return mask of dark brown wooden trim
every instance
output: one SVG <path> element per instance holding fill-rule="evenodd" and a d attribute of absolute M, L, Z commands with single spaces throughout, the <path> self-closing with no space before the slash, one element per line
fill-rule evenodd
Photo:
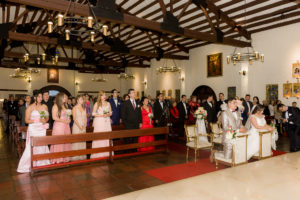
<path fill-rule="evenodd" d="M 28 90 L 14 89 L 0 89 L 0 91 L 4 91 L 17 92 L 28 92 Z"/>

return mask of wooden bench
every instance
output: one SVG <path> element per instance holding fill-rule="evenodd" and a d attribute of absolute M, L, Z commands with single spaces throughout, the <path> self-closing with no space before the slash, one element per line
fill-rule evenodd
<path fill-rule="evenodd" d="M 72 135 L 61 135 L 51 136 L 35 137 L 31 137 L 31 175 L 34 175 L 35 172 L 42 171 L 79 164 L 88 163 L 95 161 L 104 160 L 110 160 L 112 163 L 114 158 L 118 158 L 128 156 L 138 155 L 148 153 L 167 151 L 168 136 L 169 132 L 169 127 L 161 127 L 159 128 L 144 129 L 128 130 L 123 130 L 107 132 L 95 133 L 88 133 Z M 45 154 L 40 154 L 32 155 L 33 148 L 37 146 L 46 146 L 50 145 L 72 143 L 93 141 L 95 140 L 110 140 L 110 145 L 107 147 L 95 148 L 79 150 L 74 150 L 62 152 L 58 152 Z M 93 159 L 89 159 L 78 161 L 70 161 L 72 162 L 37 167 L 33 167 L 33 161 L 69 157 L 91 154 L 98 153 L 102 152 L 110 152 L 108 157 Z M 120 144 L 112 146 L 112 140 L 133 137 L 148 136 L 151 135 L 165 135 L 164 139 L 146 143 Z M 155 150 L 142 152 L 138 152 L 126 154 L 113 155 L 113 151 L 119 151 L 124 150 L 135 149 L 145 147 L 151 147 L 155 146 L 157 147 Z"/>

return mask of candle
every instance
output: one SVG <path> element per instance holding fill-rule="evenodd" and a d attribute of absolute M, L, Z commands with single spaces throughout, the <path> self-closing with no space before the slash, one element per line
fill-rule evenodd
<path fill-rule="evenodd" d="M 264 62 L 264 54 L 261 54 L 261 62 Z"/>
<path fill-rule="evenodd" d="M 103 25 L 102 27 L 103 31 L 103 35 L 106 36 L 107 36 L 107 32 L 108 26 L 107 25 Z"/>
<path fill-rule="evenodd" d="M 89 16 L 88 19 L 88 27 L 91 28 L 92 28 L 93 24 L 93 17 Z"/>
<path fill-rule="evenodd" d="M 66 35 L 66 40 L 70 40 L 70 30 L 67 30 L 65 31 Z"/>
<path fill-rule="evenodd" d="M 42 60 L 45 61 L 46 59 L 46 54 L 44 52 L 42 55 Z"/>
<path fill-rule="evenodd" d="M 230 56 L 227 56 L 227 64 L 231 63 L 230 62 Z"/>
<path fill-rule="evenodd" d="M 62 26 L 63 24 L 63 15 L 62 14 L 58 14 L 58 26 Z"/>
<path fill-rule="evenodd" d="M 91 42 L 94 42 L 95 40 L 95 32 L 93 30 L 91 33 Z"/>
<path fill-rule="evenodd" d="M 48 33 L 52 33 L 53 31 L 53 22 L 49 21 L 48 24 Z"/>
<path fill-rule="evenodd" d="M 241 54 L 239 53 L 237 53 L 237 59 L 240 60 L 241 56 Z"/>

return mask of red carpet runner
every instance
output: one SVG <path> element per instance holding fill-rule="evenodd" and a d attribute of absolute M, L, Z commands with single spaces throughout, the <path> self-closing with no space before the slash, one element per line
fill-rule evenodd
<path fill-rule="evenodd" d="M 209 158 L 206 157 L 206 158 L 198 160 L 195 164 L 195 162 L 190 162 L 182 164 L 179 164 L 161 168 L 151 170 L 147 170 L 146 173 L 163 181 L 167 183 L 187 178 L 203 174 L 212 172 L 223 169 L 228 167 L 219 164 L 218 169 L 216 169 L 215 164 L 216 163 L 210 163 Z M 279 151 L 273 151 L 273 155 L 276 156 L 280 155 L 285 154 L 285 152 Z M 204 150 L 203 154 L 206 154 Z"/>

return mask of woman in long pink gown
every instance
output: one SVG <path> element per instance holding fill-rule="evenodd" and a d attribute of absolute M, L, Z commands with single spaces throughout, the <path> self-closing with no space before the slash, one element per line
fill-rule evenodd
<path fill-rule="evenodd" d="M 45 123 L 49 120 L 48 116 L 45 116 L 41 117 L 40 113 L 42 112 L 40 111 L 48 112 L 48 109 L 46 105 L 41 105 L 42 99 L 42 94 L 41 92 L 37 92 L 34 94 L 34 98 L 35 102 L 29 106 L 26 110 L 25 115 L 25 122 L 30 125 L 28 125 L 27 135 L 26 140 L 26 146 L 18 165 L 17 172 L 22 173 L 27 173 L 31 171 L 31 148 L 30 143 L 31 136 L 46 136 L 46 135 L 47 124 L 48 126 L 50 125 Z M 41 146 L 37 147 L 33 147 L 33 154 L 44 154 L 49 153 L 49 149 L 48 146 Z M 38 166 L 42 166 L 51 164 L 49 160 L 40 160 L 38 161 L 34 161 L 33 163 L 33 167 Z"/>
<path fill-rule="evenodd" d="M 141 129 L 144 129 L 153 128 L 153 119 L 152 121 L 153 115 L 152 110 L 150 106 L 148 106 L 149 101 L 148 98 L 144 97 L 143 96 L 142 101 L 143 105 L 141 109 L 142 115 L 142 125 Z M 154 136 L 140 136 L 138 140 L 139 143 L 145 143 L 154 141 Z M 138 151 L 149 151 L 154 149 L 154 147 L 141 147 L 143 148 L 139 148 Z"/>
<path fill-rule="evenodd" d="M 56 97 L 56 104 L 53 106 L 52 111 L 52 115 L 54 122 L 52 133 L 52 135 L 69 135 L 71 134 L 70 125 L 69 127 L 70 121 L 70 116 L 66 115 L 69 110 L 68 111 L 66 105 L 65 105 L 67 101 L 66 95 L 63 93 L 58 93 Z M 55 145 L 51 145 L 50 150 L 51 153 L 56 152 L 71 151 L 72 149 L 72 144 L 57 144 Z M 53 164 L 57 163 L 68 162 L 70 161 L 70 157 L 66 157 L 62 158 L 52 159 L 51 162 Z"/>
<path fill-rule="evenodd" d="M 110 103 L 106 101 L 106 96 L 104 91 L 100 91 L 98 95 L 98 99 L 93 108 L 93 110 L 92 114 L 94 117 L 93 125 L 94 127 L 94 131 L 95 133 L 112 131 L 110 119 L 110 117 L 112 114 Z M 105 147 L 109 146 L 109 140 L 97 140 L 92 142 L 92 148 L 98 148 Z M 109 156 L 109 152 L 104 152 L 102 153 L 96 153 L 91 155 L 91 158 L 107 157 Z"/>

